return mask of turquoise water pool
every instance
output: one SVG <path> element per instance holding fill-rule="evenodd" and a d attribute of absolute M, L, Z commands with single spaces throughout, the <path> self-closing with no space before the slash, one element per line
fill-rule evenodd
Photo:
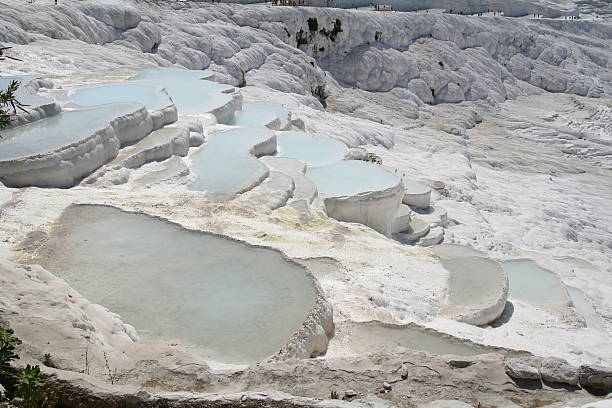
<path fill-rule="evenodd" d="M 2 138 L 0 138 L 0 160 L 16 159 L 45 153 L 71 144 L 89 136 L 109 125 L 111 120 L 136 111 L 143 106 L 136 103 L 118 103 L 113 104 L 62 112 L 58 114 L 38 121 L 2 131 Z"/>
<path fill-rule="evenodd" d="M 193 170 L 197 177 L 190 189 L 208 192 L 212 196 L 222 199 L 229 199 L 234 195 L 250 187 L 267 174 L 268 168 L 262 163 L 250 154 L 250 150 L 253 145 L 261 143 L 273 137 L 275 133 L 265 128 L 238 128 L 210 135 L 207 143 L 191 156 L 193 164 Z"/>
<path fill-rule="evenodd" d="M 350 196 L 372 191 L 379 191 L 391 188 L 399 184 L 400 180 L 397 176 L 387 171 L 378 165 L 361 161 L 355 161 L 351 160 L 338 162 L 322 167 L 311 167 L 307 169 L 307 175 L 317 186 L 319 192 L 329 197 Z"/>
<path fill-rule="evenodd" d="M 124 321 L 134 326 L 143 339 L 168 341 L 175 340 L 207 359 L 226 363 L 243 364 L 259 361 L 275 354 L 300 327 L 314 306 L 316 294 L 313 284 L 303 268 L 283 257 L 280 252 L 252 246 L 220 236 L 187 230 L 176 224 L 145 215 L 122 212 L 114 207 L 82 205 L 68 207 L 53 227 L 48 240 L 37 252 L 35 261 L 67 282 L 89 300 L 102 305 L 119 314 Z"/>
<path fill-rule="evenodd" d="M 163 92 L 161 87 L 146 84 L 142 84 L 127 82 L 122 83 L 108 84 L 78 89 L 72 93 L 69 97 L 71 101 L 81 106 L 87 107 L 120 102 L 134 102 L 143 104 L 151 111 L 159 110 L 172 104 L 172 102 L 167 94 Z"/>
<path fill-rule="evenodd" d="M 331 139 L 315 139 L 303 132 L 295 131 L 289 131 L 285 132 L 280 132 L 277 136 L 277 156 L 284 157 L 294 158 L 302 161 L 308 165 L 317 167 L 324 166 L 343 160 L 348 151 L 347 146 L 342 142 Z"/>

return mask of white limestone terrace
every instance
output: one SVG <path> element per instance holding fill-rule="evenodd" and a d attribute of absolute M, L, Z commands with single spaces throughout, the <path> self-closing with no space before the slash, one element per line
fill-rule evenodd
<path fill-rule="evenodd" d="M 291 9 L 273 10 L 263 7 L 259 9 L 243 9 L 232 17 L 238 22 L 272 32 L 285 41 L 295 45 L 312 57 L 340 83 L 365 90 L 383 92 L 398 88 L 402 88 L 401 98 L 409 100 L 418 105 L 475 101 L 500 102 L 521 91 L 520 80 L 542 89 L 554 92 L 564 92 L 595 97 L 610 95 L 611 89 L 604 72 L 608 71 L 605 43 L 610 35 L 610 27 L 583 22 L 572 24 L 571 32 L 559 33 L 554 29 L 556 21 L 518 21 L 510 19 L 464 18 L 451 15 L 409 15 L 401 13 L 356 13 L 334 9 Z M 317 30 L 311 31 L 307 23 L 308 18 L 316 19 Z M 580 39 L 589 36 L 588 42 Z"/>
<path fill-rule="evenodd" d="M 130 80 L 135 83 L 145 83 L 163 86 L 171 97 L 182 116 L 198 116 L 210 113 L 214 115 L 218 123 L 228 124 L 233 121 L 235 112 L 241 109 L 242 103 L 241 95 L 232 87 L 211 81 L 215 77 L 210 71 L 173 69 L 152 69 L 141 71 Z"/>
<path fill-rule="evenodd" d="M 404 192 L 403 203 L 420 209 L 426 209 L 430 207 L 431 199 L 431 188 L 427 185 L 403 178 Z"/>
<path fill-rule="evenodd" d="M 71 187 L 81 179 L 118 154 L 120 147 L 126 144 L 140 140 L 149 134 L 153 128 L 153 122 L 147 109 L 142 105 L 134 103 L 119 103 L 67 111 L 30 123 L 5 130 L 0 141 L 0 180 L 10 186 Z"/>
<path fill-rule="evenodd" d="M 609 94 L 605 78 L 609 78 L 609 31 L 602 25 L 580 22 L 543 22 L 452 16 L 421 16 L 329 10 L 215 4 L 73 3 L 69 1 L 56 7 L 22 5 L 11 1 L 0 4 L 8 16 L 0 35 L 25 62 L 2 65 L 12 74 L 40 70 L 62 86 L 83 74 L 107 79 L 110 72 L 122 81 L 142 69 L 173 64 L 200 69 L 208 66 L 217 79 L 239 86 L 247 99 L 272 101 L 291 109 L 293 122 L 311 136 L 336 138 L 351 147 L 363 146 L 381 156 L 385 162 L 428 184 L 443 179 L 446 192 L 432 191 L 433 205 L 449 211 L 448 241 L 472 245 L 500 259 L 520 257 L 519 249 L 530 249 L 550 257 L 568 255 L 587 260 L 592 267 L 576 267 L 564 261 L 550 261 L 563 281 L 580 289 L 608 329 L 610 312 L 609 257 L 607 250 L 610 220 L 605 145 L 607 134 L 605 105 Z M 105 189 L 80 188 L 59 191 L 32 189 L 15 190 L 0 188 L 0 197 L 8 197 L 0 218 L 4 241 L 0 241 L 0 254 L 31 231 L 57 218 L 57 210 L 74 201 L 116 205 L 176 220 L 190 228 L 210 231 L 281 249 L 293 258 L 330 257 L 332 266 L 317 275 L 340 320 L 349 322 L 374 320 L 403 324 L 414 322 L 478 343 L 523 348 L 542 356 L 557 355 L 577 363 L 610 361 L 609 335 L 565 320 L 525 302 L 515 302 L 513 313 L 494 326 L 482 328 L 454 321 L 439 312 L 448 294 L 448 272 L 427 249 L 399 245 L 359 224 L 330 221 L 314 205 L 310 212 L 298 212 L 288 206 L 270 209 L 248 201 L 246 193 L 227 203 L 211 203 L 199 191 L 189 191 L 171 175 L 164 184 L 141 190 L 136 180 L 162 171 L 185 172 L 187 160 L 174 158 L 167 162 L 146 164 L 134 171 L 125 186 Z M 397 59 L 379 66 L 377 57 L 358 61 L 367 77 L 354 88 L 338 87 L 334 80 L 353 60 L 345 59 L 342 67 L 323 73 L 318 67 L 319 61 L 294 48 L 298 41 L 291 31 L 303 30 L 309 40 L 308 18 L 314 17 L 330 36 L 337 18 L 342 23 L 331 44 L 339 47 L 338 60 L 352 53 L 352 37 L 357 49 L 377 44 L 360 29 L 381 31 L 381 55 L 392 54 L 388 32 L 410 50 Z M 434 82 L 447 80 L 449 60 L 465 63 L 452 74 L 462 77 L 482 76 L 488 96 L 459 103 L 440 103 L 448 98 L 425 102 L 406 87 L 397 86 L 388 92 L 363 91 L 376 88 L 376 78 L 392 78 L 406 62 L 413 57 L 424 79 L 430 72 Z M 537 75 L 562 88 L 582 78 L 581 70 L 604 87 L 603 98 L 588 98 L 560 93 L 550 94 L 538 87 Z M 511 59 L 521 59 L 530 70 L 524 81 L 502 66 Z M 107 319 L 96 326 L 95 339 L 111 336 Z M 312 54 L 323 33 L 299 47 Z M 580 134 L 569 134 L 563 130 L 569 121 Z M 18 284 L 34 285 L 23 271 Z M 159 347 L 140 359 L 157 358 Z M 74 367 L 82 367 L 78 356 L 72 354 Z M 83 350 L 80 336 L 72 344 Z M 559 52 L 559 66 L 550 64 Z M 193 366 L 173 369 L 197 371 Z M 334 361 L 330 354 L 322 362 Z M 330 54 L 337 52 L 321 45 Z"/>
<path fill-rule="evenodd" d="M 347 160 L 320 167 L 309 167 L 305 174 L 314 181 L 324 200 L 326 211 L 329 216 L 341 221 L 362 223 L 387 236 L 391 235 L 396 213 L 403 197 L 403 188 L 401 180 L 393 174 L 374 164 L 359 161 Z"/>
<path fill-rule="evenodd" d="M 119 149 L 127 144 L 141 140 L 151 132 L 178 120 L 177 103 L 183 118 L 191 117 L 198 122 L 198 116 L 212 114 L 220 124 L 232 121 L 235 110 L 241 108 L 241 96 L 232 87 L 201 79 L 212 76 L 210 72 L 173 69 L 142 71 L 130 81 L 84 87 L 71 87 L 68 91 L 60 90 L 53 92 L 71 110 L 35 123 L 28 123 L 40 117 L 55 113 L 58 103 L 44 97 L 29 94 L 25 85 L 39 76 L 4 77 L 3 81 L 8 83 L 15 78 L 24 78 L 24 88 L 17 95 L 25 104 L 32 105 L 33 113 L 19 116 L 18 124 L 27 123 L 9 130 L 1 141 L 3 146 L 1 180 L 12 186 L 71 187 L 105 163 L 117 156 Z M 128 113 L 123 108 L 131 103 L 143 104 L 147 111 L 145 116 L 130 124 L 120 118 Z M 187 132 L 184 149 L 177 148 L 175 153 L 185 155 L 189 147 L 201 144 L 204 138 L 190 140 Z M 167 154 L 144 157 L 148 161 L 168 158 Z M 110 140 L 114 135 L 98 136 L 101 131 L 109 132 L 115 132 L 116 140 Z M 133 162 L 128 167 L 136 167 Z M 173 99 L 167 93 L 168 89 Z"/>
<path fill-rule="evenodd" d="M 231 124 L 237 126 L 265 126 L 275 130 L 285 130 L 291 127 L 291 116 L 289 111 L 281 105 L 263 102 L 249 102 L 243 104 L 241 110 L 235 113 L 234 118 Z"/>
<path fill-rule="evenodd" d="M 155 131 L 142 140 L 121 150 L 115 158 L 98 169 L 82 181 L 80 185 L 114 185 L 127 183 L 131 175 L 129 169 L 136 169 L 154 161 L 162 161 L 174 156 L 186 156 L 189 152 L 190 147 L 197 147 L 204 142 L 203 129 L 201 123 L 185 122 L 178 122 L 175 124 Z"/>
<path fill-rule="evenodd" d="M 123 212 L 111 206 L 69 206 L 52 227 L 45 242 L 23 254 L 24 261 L 41 265 L 91 301 L 100 304 L 121 315 L 124 322 L 136 328 L 141 338 L 151 341 L 169 341 L 178 339 L 184 347 L 210 361 L 235 364 L 250 364 L 271 358 L 302 358 L 324 353 L 327 347 L 327 337 L 333 334 L 331 308 L 315 280 L 306 268 L 291 261 L 277 251 L 250 246 L 224 237 L 186 230 L 179 225 L 144 215 Z M 102 233 L 106 238 L 92 244 L 88 238 Z M 106 254 L 103 259 L 98 258 L 100 253 Z M 158 306 L 158 313 L 150 313 Z"/>
<path fill-rule="evenodd" d="M 321 0 L 310 0 L 308 5 L 320 7 L 333 7 L 350 9 L 371 10 L 377 5 L 391 6 L 394 11 L 408 12 L 417 10 L 423 12 L 442 12 L 448 10 L 454 10 L 457 14 L 460 10 L 463 14 L 482 13 L 491 10 L 501 11 L 505 16 L 518 17 L 536 14 L 543 14 L 547 19 L 566 15 L 578 15 L 578 9 L 588 10 L 589 5 L 594 6 L 598 5 L 596 1 L 583 2 L 568 0 L 539 0 L 525 1 L 521 0 L 510 2 L 495 0 L 459 1 L 437 0 L 336 0 L 332 3 Z M 263 0 L 234 0 L 231 2 L 244 4 L 263 3 Z"/>
<path fill-rule="evenodd" d="M 344 159 L 348 154 L 348 147 L 342 142 L 327 138 L 322 138 L 316 139 L 304 132 L 294 131 L 287 131 L 277 133 L 277 157 L 288 157 L 297 159 L 312 167 L 319 167 L 331 164 Z"/>
<path fill-rule="evenodd" d="M 150 111 L 154 130 L 159 129 L 166 125 L 176 122 L 178 118 L 177 109 L 173 102 L 162 87 L 136 83 L 125 82 L 121 83 L 108 84 L 91 86 L 74 90 L 67 95 L 69 101 L 79 106 L 88 107 L 107 104 L 125 102 L 136 102 L 141 103 Z"/>
<path fill-rule="evenodd" d="M 441 245 L 432 248 L 434 253 L 439 256 L 444 266 L 449 272 L 449 289 L 447 301 L 448 306 L 444 312 L 456 320 L 475 325 L 485 325 L 496 321 L 502 314 L 505 308 L 508 297 L 508 275 L 499 263 L 487 258 L 482 252 L 470 248 L 457 245 Z"/>
<path fill-rule="evenodd" d="M 243 192 L 250 190 L 264 180 L 269 174 L 268 168 L 255 157 L 273 154 L 276 150 L 276 135 L 271 130 L 261 127 L 238 127 L 210 135 L 207 144 L 202 147 L 190 157 L 195 178 L 188 188 L 193 190 L 204 191 L 210 196 L 223 200 L 228 200 Z"/>
<path fill-rule="evenodd" d="M 606 42 L 610 27 L 581 22 L 571 22 L 572 32 L 558 32 L 554 22 L 499 19 L 472 19 L 451 15 L 427 15 L 354 13 L 337 9 L 246 7 L 219 4 L 210 9 L 210 4 L 190 3 L 158 4 L 138 11 L 130 5 L 76 3 L 55 8 L 24 6 L 17 10 L 8 2 L 4 11 L 18 26 L 7 22 L 0 41 L 18 44 L 32 43 L 51 30 L 58 40 L 79 39 L 81 49 L 102 46 L 109 51 L 113 47 L 133 47 L 144 52 L 141 62 L 162 65 L 179 64 L 191 69 L 211 69 L 217 79 L 236 85 L 241 83 L 266 85 L 274 89 L 308 96 L 331 94 L 324 75 L 317 65 L 330 72 L 336 81 L 369 91 L 386 91 L 396 88 L 404 89 L 401 98 L 416 104 L 485 100 L 491 102 L 500 102 L 521 92 L 523 88 L 518 80 L 554 92 L 566 92 L 597 97 L 610 94 L 610 85 L 602 74 L 606 69 Z M 309 32 L 307 18 L 317 19 L 318 31 Z M 44 12 L 44 25 L 28 18 Z M 298 47 L 311 58 L 297 57 L 298 35 L 302 38 Z M 333 41 L 330 37 L 337 19 L 340 23 Z M 107 6 L 115 10 L 112 19 L 104 11 Z M 154 14 L 163 10 L 164 21 L 157 20 Z M 253 28 L 262 36 L 264 42 L 255 39 Z M 75 50 L 67 50 L 65 58 L 73 58 Z M 58 22 L 67 17 L 71 23 L 65 26 Z M 222 24 L 200 24 L 214 19 Z M 229 38 L 239 38 L 243 46 Z M 94 68 L 96 60 L 88 62 Z"/>

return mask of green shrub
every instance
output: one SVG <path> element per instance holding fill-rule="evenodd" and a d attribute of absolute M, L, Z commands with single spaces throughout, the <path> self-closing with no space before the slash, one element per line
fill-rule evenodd
<path fill-rule="evenodd" d="M 28 364 L 23 370 L 19 371 L 15 374 L 10 368 L 10 362 L 18 358 L 14 348 L 22 342 L 15 335 L 12 329 L 0 329 L 0 384 L 5 387 L 7 392 L 4 398 L 8 399 L 13 406 L 20 408 L 53 408 L 57 405 L 58 397 L 56 390 L 47 385 L 48 376 L 41 372 L 39 365 L 33 366 Z"/>
<path fill-rule="evenodd" d="M 314 32 L 316 32 L 318 29 L 318 20 L 315 18 L 309 18 L 308 21 L 308 25 L 309 31 Z"/>
<path fill-rule="evenodd" d="M 18 358 L 17 354 L 14 352 L 17 345 L 21 344 L 21 342 L 18 338 L 14 336 L 13 330 L 9 329 L 0 329 L 0 375 L 10 375 L 10 372 L 8 370 L 10 362 Z"/>

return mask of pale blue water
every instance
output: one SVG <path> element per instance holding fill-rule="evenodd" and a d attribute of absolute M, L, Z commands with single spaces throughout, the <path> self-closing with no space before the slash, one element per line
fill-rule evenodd
<path fill-rule="evenodd" d="M 123 83 L 110 84 L 78 89 L 69 96 L 71 101 L 83 107 L 122 102 L 135 102 L 143 104 L 151 111 L 155 111 L 173 104 L 168 95 L 163 92 L 161 87 L 151 85 L 126 82 Z"/>
<path fill-rule="evenodd" d="M 385 326 L 379 323 L 371 322 L 372 323 L 353 324 L 349 325 L 350 335 L 349 347 L 356 353 L 369 353 L 376 351 L 396 352 L 399 347 L 413 350 L 424 351 L 432 354 L 466 356 L 490 353 L 492 349 L 469 342 L 463 342 L 449 336 L 444 336 L 435 332 L 412 326 Z"/>
<path fill-rule="evenodd" d="M 385 190 L 399 184 L 400 180 L 397 176 L 387 171 L 378 165 L 361 161 L 341 161 L 322 167 L 309 167 L 306 174 L 317 186 L 319 192 L 329 197 L 350 196 L 365 192 Z"/>
<path fill-rule="evenodd" d="M 280 120 L 280 125 L 281 129 L 285 128 L 288 124 L 289 111 L 281 105 L 264 102 L 251 102 L 243 104 L 242 111 L 236 113 L 234 120 L 232 124 L 240 126 L 264 126 L 277 118 Z"/>
<path fill-rule="evenodd" d="M 162 340 L 176 340 L 206 358 L 226 363 L 243 364 L 262 360 L 276 353 L 302 324 L 314 305 L 316 294 L 313 284 L 303 268 L 287 260 L 277 251 L 254 247 L 216 235 L 189 231 L 177 225 L 145 215 L 126 213 L 110 206 L 70 206 L 62 215 L 50 234 L 49 239 L 37 253 L 36 262 L 66 281 L 89 300 L 102 305 L 121 315 L 122 319 L 135 327 L 143 339 Z"/>
<path fill-rule="evenodd" d="M 597 313 L 592 305 L 581 290 L 576 288 L 571 287 L 567 287 L 568 292 L 573 302 L 575 308 L 577 312 L 581 314 L 586 321 L 587 327 L 604 332 L 605 332 L 605 328 L 601 316 Z"/>
<path fill-rule="evenodd" d="M 282 157 L 286 157 L 298 159 L 311 166 L 325 166 L 343 160 L 348 150 L 346 145 L 339 141 L 331 139 L 315 139 L 303 132 L 292 131 L 282 132 L 277 135 L 277 156 Z"/>
<path fill-rule="evenodd" d="M 206 80 L 199 79 L 207 76 L 211 73 L 207 71 L 191 71 L 175 69 L 157 69 L 155 70 L 144 70 L 130 80 L 132 82 L 153 84 L 165 88 L 168 93 L 177 107 L 179 114 L 201 114 L 209 112 L 231 101 L 233 96 L 223 92 L 232 89 L 233 87 Z"/>
<path fill-rule="evenodd" d="M 496 300 L 500 292 L 500 288 L 505 282 L 505 274 L 500 264 L 490 259 L 474 256 L 465 256 L 454 258 L 442 258 L 442 263 L 445 269 L 449 270 L 449 291 L 448 300 L 450 304 L 470 306 Z"/>
<path fill-rule="evenodd" d="M 403 179 L 404 189 L 405 187 L 405 192 L 409 194 L 424 194 L 430 191 L 431 189 L 427 186 L 421 183 L 416 182 L 414 181 Z"/>
<path fill-rule="evenodd" d="M 248 188 L 268 171 L 267 167 L 249 153 L 251 147 L 256 144 L 268 139 L 274 135 L 272 131 L 265 128 L 237 128 L 211 135 L 206 144 L 192 155 L 193 170 L 197 177 L 194 183 L 189 188 L 193 190 L 206 191 L 212 195 L 222 199 L 228 199 L 237 193 Z"/>
<path fill-rule="evenodd" d="M 529 259 L 517 259 L 503 262 L 503 266 L 507 273 L 509 278 L 509 297 L 521 300 L 536 306 L 562 308 L 567 306 L 567 293 L 565 288 L 558 275 L 551 271 L 541 267 L 535 262 Z"/>
<path fill-rule="evenodd" d="M 499 263 L 486 257 L 483 253 L 470 247 L 458 245 L 441 245 L 432 247 L 432 251 L 439 256 L 445 269 L 449 271 L 449 287 L 448 302 L 451 304 L 468 306 L 481 304 L 485 302 L 495 301 L 500 293 L 500 287 L 505 283 L 506 277 L 504 270 Z"/>
<path fill-rule="evenodd" d="M 16 159 L 48 152 L 71 144 L 89 136 L 109 125 L 112 119 L 134 112 L 143 106 L 135 103 L 121 103 L 61 112 L 56 115 L 38 121 L 2 131 L 2 138 L 0 138 L 0 160 Z"/>

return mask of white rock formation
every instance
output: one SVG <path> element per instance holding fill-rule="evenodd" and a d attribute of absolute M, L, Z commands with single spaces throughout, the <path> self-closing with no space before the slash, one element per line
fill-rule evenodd
<path fill-rule="evenodd" d="M 147 109 L 141 105 L 135 104 L 132 112 L 111 120 L 107 126 L 103 127 L 91 134 L 85 134 L 77 141 L 45 153 L 0 161 L 0 178 L 5 184 L 18 187 L 23 186 L 58 187 L 65 188 L 74 186 L 80 179 L 89 174 L 106 162 L 117 156 L 120 146 L 140 140 L 149 134 L 153 128 L 152 118 Z"/>
<path fill-rule="evenodd" d="M 328 197 L 324 198 L 325 207 L 328 215 L 340 221 L 353 222 L 364 224 L 385 235 L 390 236 L 393 230 L 395 216 L 401 200 L 401 195 L 403 190 L 401 183 L 393 187 L 380 191 L 372 191 L 350 196 Z"/>
<path fill-rule="evenodd" d="M 78 2 L 63 0 L 61 7 L 5 0 L 0 18 L 0 40 L 25 62 L 3 61 L 3 72 L 15 74 L 33 71 L 53 76 L 58 85 L 128 78 L 142 68 L 174 65 L 189 68 L 209 68 L 217 79 L 238 87 L 251 100 L 277 101 L 292 110 L 292 123 L 316 137 L 333 137 L 353 148 L 363 146 L 409 176 L 423 181 L 443 180 L 446 188 L 432 192 L 432 199 L 449 214 L 446 241 L 471 245 L 498 259 L 508 259 L 523 250 L 545 258 L 565 283 L 580 288 L 603 320 L 603 331 L 578 327 L 549 312 L 518 301 L 500 323 L 485 330 L 452 320 L 439 310 L 448 289 L 446 272 L 427 249 L 399 245 L 358 224 L 341 224 L 314 213 L 307 215 L 284 206 L 264 214 L 244 202 L 213 204 L 180 184 L 189 170 L 182 159 L 149 164 L 133 172 L 125 186 L 97 189 L 80 188 L 60 191 L 32 189 L 14 190 L 0 186 L 0 196 L 9 198 L 0 205 L 0 254 L 13 254 L 11 247 L 25 234 L 52 221 L 59 211 L 71 202 L 111 203 L 161 216 L 172 214 L 189 228 L 209 230 L 281 249 L 293 257 L 329 257 L 329 265 L 319 279 L 338 316 L 349 321 L 376 319 L 392 322 L 417 322 L 455 336 L 483 343 L 527 350 L 539 355 L 562 357 L 574 365 L 608 362 L 612 355 L 609 334 L 612 313 L 609 244 L 612 221 L 609 169 L 611 165 L 609 145 L 610 28 L 600 23 L 365 12 L 345 10 L 175 2 L 155 3 Z M 330 355 L 307 363 L 308 368 L 320 363 L 340 369 L 323 371 L 335 375 L 347 366 Z M 516 1 L 499 5 L 519 15 L 543 3 Z M 70 343 L 73 368 L 82 371 L 82 362 L 73 353 L 84 344 Z M 394 366 L 384 377 L 397 375 L 397 356 L 374 360 Z M 314 328 L 313 351 L 322 349 L 321 329 Z M 141 360 L 155 360 L 163 353 L 155 346 Z M 307 19 L 316 18 L 320 31 L 310 34 Z M 577 6 L 571 1 L 555 1 L 566 12 Z M 498 4 L 478 1 L 460 5 L 478 8 Z M 508 379 L 504 374 L 494 395 L 499 396 Z M 179 370 L 158 378 L 183 378 Z M 408 385 L 400 381 L 386 397 Z M 333 41 L 330 37 L 337 19 L 341 21 Z M 534 390 L 533 395 L 550 394 L 550 389 Z M 308 347 L 299 344 L 294 348 L 308 355 Z M 205 115 L 207 127 L 218 120 Z M 579 6 L 597 8 L 595 0 Z M 191 379 L 190 389 L 203 385 Z M 157 373 L 144 367 L 139 374 Z M 351 382 L 338 390 L 356 388 Z M 184 355 L 174 361 L 193 361 Z M 479 387 L 465 391 L 478 395 Z"/>

